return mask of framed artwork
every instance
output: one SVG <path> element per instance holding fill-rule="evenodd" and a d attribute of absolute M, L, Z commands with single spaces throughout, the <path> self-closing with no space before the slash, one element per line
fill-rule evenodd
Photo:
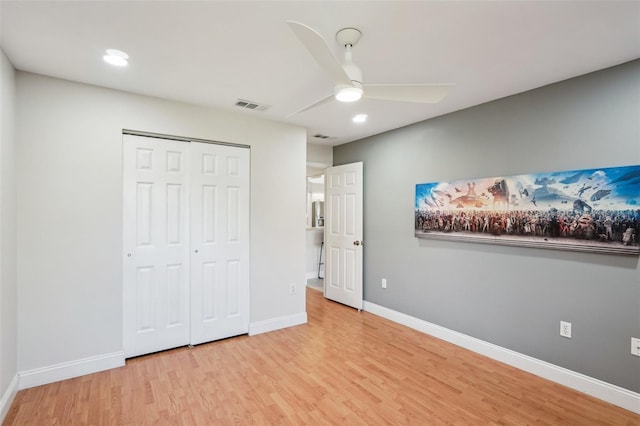
<path fill-rule="evenodd" d="M 415 236 L 419 238 L 430 238 L 603 253 L 640 255 L 640 165 L 578 170 L 461 180 L 417 184 L 415 194 Z"/>

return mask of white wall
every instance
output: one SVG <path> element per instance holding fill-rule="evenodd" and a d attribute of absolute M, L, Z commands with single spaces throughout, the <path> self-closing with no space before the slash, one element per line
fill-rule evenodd
<path fill-rule="evenodd" d="M 325 168 L 333 164 L 333 147 L 329 146 L 307 143 L 307 162 L 309 166 L 320 168 Z"/>
<path fill-rule="evenodd" d="M 301 289 L 305 282 L 305 181 L 306 135 L 303 128 L 265 121 L 250 113 L 232 113 L 114 91 L 22 72 L 17 72 L 18 273 L 20 278 L 18 293 L 18 370 L 26 375 L 42 368 L 122 351 L 122 181 L 122 128 L 251 145 L 251 324 L 260 324 L 259 331 L 277 328 L 288 323 L 306 321 L 304 292 L 289 294 L 290 283 L 296 283 Z"/>
<path fill-rule="evenodd" d="M 16 262 L 16 200 L 14 163 L 15 157 L 14 146 L 15 72 L 12 65 L 1 49 L 0 52 L 0 421 L 1 423 L 17 390 L 17 285 Z"/>

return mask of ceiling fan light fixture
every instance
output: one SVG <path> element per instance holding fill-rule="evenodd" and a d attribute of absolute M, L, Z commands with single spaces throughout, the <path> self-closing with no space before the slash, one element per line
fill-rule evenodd
<path fill-rule="evenodd" d="M 360 87 L 355 87 L 349 86 L 351 87 L 345 87 L 339 90 L 335 95 L 335 99 L 341 102 L 353 102 L 358 100 L 362 97 L 363 91 Z"/>

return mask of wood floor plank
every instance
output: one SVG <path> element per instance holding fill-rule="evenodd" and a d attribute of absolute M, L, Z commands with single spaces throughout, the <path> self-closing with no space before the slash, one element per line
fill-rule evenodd
<path fill-rule="evenodd" d="M 365 312 L 360 312 L 325 299 L 316 290 L 307 290 L 308 324 L 250 337 L 244 336 L 201 345 L 191 349 L 185 347 L 128 360 L 125 367 L 19 391 L 2 425 L 132 425 L 149 424 L 172 425 L 520 425 L 640 425 L 640 416 L 612 405 Z"/>

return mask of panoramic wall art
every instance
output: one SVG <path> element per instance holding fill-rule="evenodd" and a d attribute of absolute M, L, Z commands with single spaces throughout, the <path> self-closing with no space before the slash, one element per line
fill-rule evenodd
<path fill-rule="evenodd" d="M 602 253 L 640 255 L 640 165 L 629 166 L 579 170 L 417 184 L 415 195 L 415 236 L 419 238 L 429 238 Z"/>

